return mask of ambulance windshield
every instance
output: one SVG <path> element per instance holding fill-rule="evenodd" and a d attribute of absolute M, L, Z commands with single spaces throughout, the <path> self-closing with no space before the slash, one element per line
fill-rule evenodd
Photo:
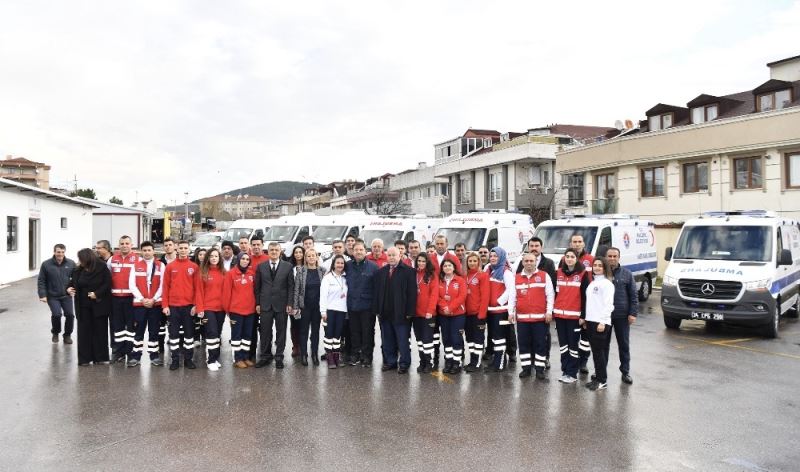
<path fill-rule="evenodd" d="M 397 230 L 378 230 L 375 229 L 371 230 L 364 230 L 361 234 L 360 238 L 367 244 L 367 251 L 371 248 L 372 241 L 379 238 L 383 243 L 385 248 L 393 246 L 395 241 L 403 238 L 403 231 Z"/>
<path fill-rule="evenodd" d="M 223 240 L 227 241 L 238 242 L 240 238 L 244 237 L 249 238 L 253 231 L 253 228 L 230 228 L 223 234 Z"/>
<path fill-rule="evenodd" d="M 563 254 L 566 249 L 570 248 L 571 237 L 575 234 L 579 234 L 583 236 L 585 247 L 587 252 L 591 252 L 594 244 L 598 228 L 593 226 L 541 226 L 536 229 L 535 236 L 539 237 L 543 243 L 543 247 L 542 252 L 546 254 Z"/>
<path fill-rule="evenodd" d="M 264 234 L 264 241 L 269 241 L 288 242 L 292 241 L 298 229 L 298 226 L 273 226 Z"/>
<path fill-rule="evenodd" d="M 335 240 L 343 240 L 348 227 L 343 225 L 341 226 L 319 226 L 314 229 L 313 236 L 316 242 L 326 244 L 331 244 Z"/>
<path fill-rule="evenodd" d="M 441 228 L 437 231 L 437 235 L 445 235 L 448 240 L 448 248 L 453 249 L 456 243 L 464 243 L 468 251 L 477 251 L 483 243 L 486 232 L 486 228 Z"/>
<path fill-rule="evenodd" d="M 673 257 L 675 259 L 729 260 L 737 261 L 767 262 L 771 260 L 772 250 L 772 228 L 768 226 L 721 226 L 685 226 L 677 243 Z"/>

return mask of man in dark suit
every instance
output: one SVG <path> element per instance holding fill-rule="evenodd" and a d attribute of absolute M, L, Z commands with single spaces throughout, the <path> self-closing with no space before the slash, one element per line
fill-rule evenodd
<path fill-rule="evenodd" d="M 273 241 L 268 247 L 269 260 L 259 264 L 255 271 L 255 281 L 254 286 L 256 302 L 256 311 L 259 316 L 260 327 L 259 332 L 261 340 L 260 349 L 260 358 L 254 367 L 260 368 L 270 364 L 273 359 L 273 355 L 271 349 L 272 341 L 273 321 L 275 326 L 275 335 L 276 351 L 274 356 L 276 368 L 280 369 L 284 367 L 283 359 L 286 341 L 286 330 L 288 315 L 292 310 L 291 304 L 294 291 L 294 278 L 291 264 L 281 259 L 281 246 Z"/>
<path fill-rule="evenodd" d="M 380 318 L 382 344 L 383 362 L 382 372 L 397 369 L 399 374 L 407 374 L 411 361 L 410 346 L 409 342 L 411 321 L 415 315 L 417 292 L 415 273 L 413 269 L 405 264 L 400 263 L 400 251 L 395 247 L 391 247 L 386 251 L 388 263 L 378 271 L 374 277 L 375 293 L 373 300 L 373 310 Z"/>
<path fill-rule="evenodd" d="M 545 271 L 550 277 L 555 292 L 557 288 L 557 280 L 555 263 L 550 259 L 542 254 L 542 240 L 534 235 L 528 242 L 528 253 L 533 254 L 536 258 L 536 266 L 538 270 Z M 546 339 L 547 353 L 546 368 L 550 369 L 550 361 L 551 333 L 549 327 L 548 328 Z M 521 263 L 522 256 L 520 256 L 516 270 L 516 273 L 520 273 L 523 267 Z M 516 342 L 514 342 L 514 348 L 516 351 Z"/>

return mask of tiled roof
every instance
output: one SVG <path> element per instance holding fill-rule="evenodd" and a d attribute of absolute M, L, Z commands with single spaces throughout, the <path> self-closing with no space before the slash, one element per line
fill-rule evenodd
<path fill-rule="evenodd" d="M 3 160 L 0 160 L 0 166 L 12 165 L 26 167 L 45 167 L 50 168 L 46 164 L 32 161 L 23 157 L 19 157 L 15 158 L 7 158 Z"/>

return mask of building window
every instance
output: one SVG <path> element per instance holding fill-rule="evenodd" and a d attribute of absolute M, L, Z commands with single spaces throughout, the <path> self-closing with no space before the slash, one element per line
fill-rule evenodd
<path fill-rule="evenodd" d="M 708 162 L 696 162 L 696 163 L 683 164 L 683 193 L 689 193 L 708 192 Z"/>
<path fill-rule="evenodd" d="M 800 188 L 800 153 L 795 153 L 785 155 L 786 181 L 786 188 Z"/>
<path fill-rule="evenodd" d="M 755 189 L 762 188 L 763 182 L 762 162 L 761 157 L 744 158 L 734 159 L 735 189 Z"/>
<path fill-rule="evenodd" d="M 600 200 L 605 199 L 612 199 L 616 198 L 616 180 L 614 174 L 603 174 L 595 176 L 595 198 Z"/>
<path fill-rule="evenodd" d="M 459 180 L 459 204 L 467 204 L 471 203 L 471 180 L 470 176 L 461 176 Z"/>
<path fill-rule="evenodd" d="M 493 173 L 489 174 L 489 201 L 495 202 L 502 200 L 502 172 L 497 173 Z"/>
<path fill-rule="evenodd" d="M 61 220 L 61 229 L 67 229 L 68 227 L 68 219 L 65 217 L 61 217 L 60 222 Z"/>
<path fill-rule="evenodd" d="M 668 128 L 672 126 L 673 122 L 673 113 L 666 113 L 659 115 L 649 117 L 649 131 L 655 131 Z"/>
<path fill-rule="evenodd" d="M 442 185 L 441 183 L 441 188 L 440 192 L 441 196 L 447 197 L 449 193 L 449 184 L 445 183 L 443 183 Z"/>
<path fill-rule="evenodd" d="M 584 186 L 584 173 L 577 173 L 575 174 L 567 174 L 565 177 L 568 196 L 568 206 L 572 207 L 585 205 Z"/>
<path fill-rule="evenodd" d="M 7 252 L 17 251 L 18 247 L 18 217 L 8 216 L 7 219 Z"/>
<path fill-rule="evenodd" d="M 779 110 L 789 106 L 792 100 L 792 96 L 791 89 L 782 90 L 759 95 L 757 99 L 758 111 L 762 111 Z"/>
<path fill-rule="evenodd" d="M 403 199 L 407 201 L 409 200 L 409 193 L 408 191 L 404 191 L 403 195 Z"/>
<path fill-rule="evenodd" d="M 664 183 L 665 169 L 662 165 L 658 167 L 646 168 L 640 170 L 641 178 L 641 197 L 664 197 Z"/>
<path fill-rule="evenodd" d="M 426 198 L 430 198 L 432 195 L 432 189 L 429 185 L 429 187 L 426 187 L 425 192 L 425 196 Z"/>
<path fill-rule="evenodd" d="M 692 123 L 696 124 L 711 121 L 715 119 L 718 115 L 718 104 L 713 104 L 694 108 L 692 110 Z"/>

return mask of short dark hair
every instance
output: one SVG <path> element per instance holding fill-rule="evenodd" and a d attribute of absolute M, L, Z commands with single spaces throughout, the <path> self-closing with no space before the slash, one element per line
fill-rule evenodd
<path fill-rule="evenodd" d="M 99 240 L 98 239 L 97 244 L 102 246 L 103 247 L 108 251 L 111 252 L 111 245 L 109 241 L 104 239 L 103 240 Z"/>
<path fill-rule="evenodd" d="M 315 241 L 313 236 L 312 235 L 308 235 L 304 237 L 303 237 L 301 241 L 301 243 L 303 243 L 308 240 L 310 240 L 313 242 Z"/>
<path fill-rule="evenodd" d="M 131 240 L 132 238 L 130 236 L 126 235 L 122 235 L 119 239 L 120 240 L 127 239 Z"/>
<path fill-rule="evenodd" d="M 179 245 L 184 244 L 189 245 L 189 242 L 186 240 L 179 240 L 177 244 Z"/>
<path fill-rule="evenodd" d="M 154 246 L 152 242 L 148 241 L 144 241 L 140 243 L 140 249 L 142 249 L 145 247 L 149 247 L 154 248 Z"/>
<path fill-rule="evenodd" d="M 487 249 L 485 250 L 489 251 L 489 247 L 486 245 L 481 245 L 478 249 L 479 252 L 482 249 Z"/>
<path fill-rule="evenodd" d="M 432 242 L 428 242 L 426 245 L 426 250 L 432 248 L 436 247 L 435 246 Z"/>
<path fill-rule="evenodd" d="M 408 245 L 412 244 L 413 243 L 419 244 L 421 243 L 417 240 L 415 239 L 411 239 L 413 240 L 408 241 Z"/>
<path fill-rule="evenodd" d="M 465 243 L 461 242 L 459 242 L 455 244 L 454 249 L 456 249 L 460 247 L 464 247 L 465 250 L 466 248 L 466 247 Z"/>
<path fill-rule="evenodd" d="M 221 248 L 230 247 L 232 250 L 236 248 L 235 247 L 232 241 L 226 240 L 222 242 L 221 247 Z"/>
<path fill-rule="evenodd" d="M 357 240 L 357 238 L 352 234 L 348 234 L 345 238 L 345 242 L 348 239 L 353 238 L 351 239 Z"/>
<path fill-rule="evenodd" d="M 336 239 L 332 241 L 331 245 L 340 244 L 338 243 L 344 244 L 344 241 L 340 239 Z"/>
<path fill-rule="evenodd" d="M 59 249 L 66 251 L 66 247 L 64 244 L 58 243 L 59 244 L 55 244 L 53 249 L 55 252 L 58 248 Z"/>
<path fill-rule="evenodd" d="M 542 239 L 537 236 L 532 236 L 528 241 L 528 243 L 534 242 L 538 242 L 541 245 L 543 245 L 543 243 Z"/>
<path fill-rule="evenodd" d="M 618 255 L 621 255 L 621 252 L 619 248 L 613 246 L 606 248 L 606 253 L 607 255 L 608 251 L 613 250 L 617 251 Z"/>
<path fill-rule="evenodd" d="M 174 243 L 176 242 L 174 238 L 170 237 L 168 237 L 164 239 L 163 243 L 170 242 Z"/>
<path fill-rule="evenodd" d="M 243 239 L 247 240 L 248 244 L 250 240 L 249 240 L 248 236 L 244 236 L 244 235 L 239 237 L 239 241 L 240 243 L 242 239 Z"/>
<path fill-rule="evenodd" d="M 254 241 L 261 241 L 263 244 L 263 240 L 262 236 L 258 235 L 255 235 L 257 236 L 253 236 L 250 240 L 250 244 L 251 243 Z"/>
<path fill-rule="evenodd" d="M 400 246 L 407 248 L 407 242 L 401 239 L 399 239 L 395 241 L 394 244 L 395 247 Z"/>
<path fill-rule="evenodd" d="M 364 241 L 360 239 L 356 239 L 353 246 L 355 248 L 356 245 L 360 245 L 366 249 L 366 245 Z"/>

